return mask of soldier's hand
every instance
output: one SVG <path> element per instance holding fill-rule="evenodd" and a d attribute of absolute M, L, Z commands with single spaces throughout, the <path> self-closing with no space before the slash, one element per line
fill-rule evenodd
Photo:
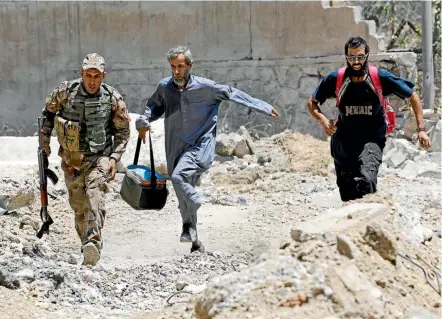
<path fill-rule="evenodd" d="M 431 147 L 431 142 L 429 137 L 425 131 L 420 131 L 418 135 L 418 139 L 420 144 L 423 148 L 427 149 Z"/>
<path fill-rule="evenodd" d="M 114 158 L 110 158 L 109 165 L 109 171 L 111 175 L 111 180 L 114 180 L 116 175 L 116 160 Z"/>
<path fill-rule="evenodd" d="M 44 146 L 43 144 L 45 152 L 48 157 L 50 156 L 51 152 L 50 144 L 48 143 L 44 143 Z"/>
<path fill-rule="evenodd" d="M 139 138 L 141 138 L 142 139 L 144 144 L 145 144 L 146 140 L 145 142 L 146 134 L 149 131 L 151 131 L 152 133 L 151 126 L 147 126 L 149 127 L 143 127 L 139 129 L 138 130 L 139 134 Z"/>
<path fill-rule="evenodd" d="M 272 118 L 273 120 L 277 120 L 279 116 L 279 115 L 275 108 L 273 106 L 272 108 Z"/>

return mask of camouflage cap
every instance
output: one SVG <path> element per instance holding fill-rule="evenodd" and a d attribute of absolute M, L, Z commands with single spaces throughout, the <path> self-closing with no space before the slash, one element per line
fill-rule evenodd
<path fill-rule="evenodd" d="M 83 66 L 83 70 L 91 69 L 93 68 L 97 69 L 101 72 L 104 72 L 105 68 L 105 62 L 104 58 L 96 53 L 90 53 L 84 58 L 82 66 Z"/>

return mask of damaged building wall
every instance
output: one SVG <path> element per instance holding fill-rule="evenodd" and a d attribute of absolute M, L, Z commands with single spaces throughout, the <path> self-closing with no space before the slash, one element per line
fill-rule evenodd
<path fill-rule="evenodd" d="M 232 103 L 223 102 L 220 113 L 220 130 L 233 130 L 246 123 L 250 130 L 261 136 L 292 129 L 318 137 L 324 137 L 321 130 L 306 113 L 305 102 L 323 75 L 345 62 L 342 54 L 344 43 L 351 35 L 359 35 L 367 39 L 373 52 L 372 60 L 380 61 L 396 74 L 415 80 L 415 57 L 407 53 L 375 56 L 380 46 L 371 24 L 360 20 L 354 8 L 324 8 L 320 2 L 168 2 L 164 3 L 142 2 L 0 2 L 0 38 L 3 44 L 0 48 L 0 71 L 3 75 L 0 84 L 0 135 L 32 135 L 36 130 L 36 117 L 40 114 L 46 95 L 62 81 L 78 77 L 79 65 L 88 52 L 97 52 L 106 58 L 108 65 L 107 83 L 116 87 L 127 100 L 130 112 L 139 113 L 160 79 L 170 74 L 165 55 L 169 48 L 181 44 L 189 45 L 195 56 L 195 74 L 238 87 L 255 97 L 264 99 L 276 107 L 282 116 L 276 124 L 267 118 Z M 315 25 L 309 22 L 315 16 Z"/>

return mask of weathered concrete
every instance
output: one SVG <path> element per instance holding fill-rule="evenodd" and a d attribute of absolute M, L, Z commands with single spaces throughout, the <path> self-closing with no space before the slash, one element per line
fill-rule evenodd
<path fill-rule="evenodd" d="M 237 130 L 244 124 L 253 135 L 270 135 L 288 129 L 293 129 L 325 139 L 321 128 L 310 118 L 305 107 L 306 100 L 324 75 L 344 63 L 342 54 L 344 43 L 352 33 L 365 37 L 369 42 L 373 53 L 378 51 L 376 40 L 367 23 L 359 21 L 351 8 L 323 8 L 319 2 L 126 2 L 4 2 L 0 4 L 0 73 L 0 135 L 32 135 L 36 130 L 36 118 L 40 113 L 46 95 L 62 81 L 77 77 L 80 63 L 85 54 L 93 51 L 102 54 L 108 62 L 108 83 L 116 87 L 126 99 L 130 112 L 139 113 L 160 79 L 170 74 L 164 54 L 170 47 L 180 44 L 189 44 L 195 55 L 195 73 L 239 88 L 258 98 L 264 99 L 279 109 L 281 120 L 275 123 L 258 113 L 248 114 L 247 109 L 232 103 L 223 103 L 220 114 L 219 130 Z M 372 55 L 370 60 L 379 62 L 396 74 L 415 80 L 415 55 L 410 53 Z M 325 111 L 331 114 L 335 111 L 331 101 Z M 315 24 L 308 23 L 314 16 Z"/>

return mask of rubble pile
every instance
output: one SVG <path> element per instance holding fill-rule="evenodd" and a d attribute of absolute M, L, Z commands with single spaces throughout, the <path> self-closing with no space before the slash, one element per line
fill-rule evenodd
<path fill-rule="evenodd" d="M 57 162 L 51 162 L 51 167 L 61 179 L 57 185 L 49 185 L 49 212 L 55 221 L 48 235 L 38 240 L 34 234 L 41 224 L 39 217 L 40 204 L 36 163 L 14 165 L 9 159 L 1 166 L 0 185 L 0 311 L 7 314 L 6 318 L 85 318 L 165 318 L 169 319 L 252 318 L 437 318 L 441 307 L 436 274 L 440 272 L 441 225 L 440 220 L 440 152 L 422 150 L 406 139 L 388 139 L 380 172 L 378 193 L 357 201 L 344 204 L 340 201 L 327 142 L 289 131 L 267 138 L 253 140 L 243 127 L 238 133 L 226 135 L 218 134 L 217 153 L 213 167 L 204 175 L 198 187 L 205 199 L 199 218 L 199 232 L 206 244 L 207 253 L 182 253 L 178 239 L 181 223 L 173 190 L 165 208 L 159 212 L 135 212 L 120 199 L 119 186 L 124 174 L 117 174 L 117 182 L 111 183 L 106 198 L 108 212 L 104 235 L 104 256 L 96 267 L 83 266 L 79 242 L 74 227 L 74 216 L 68 204 L 62 173 Z M 159 123 L 153 134 L 159 166 L 164 160 L 163 132 Z M 132 126 L 132 139 L 122 166 L 130 164 L 137 136 Z M 143 145 L 140 160 L 148 165 L 148 146 Z M 428 271 L 428 282 L 419 266 Z"/>

